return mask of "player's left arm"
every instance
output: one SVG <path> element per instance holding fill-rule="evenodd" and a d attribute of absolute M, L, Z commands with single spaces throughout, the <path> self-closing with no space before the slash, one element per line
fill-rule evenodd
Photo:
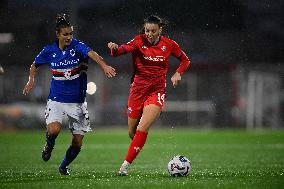
<path fill-rule="evenodd" d="M 180 60 L 180 64 L 175 73 L 171 78 L 172 83 L 174 88 L 177 87 L 178 84 L 181 80 L 181 76 L 188 68 L 190 64 L 190 59 L 188 57 L 182 50 L 177 43 L 173 41 L 172 55 L 179 59 Z"/>
<path fill-rule="evenodd" d="M 102 57 L 95 52 L 95 51 L 92 50 L 87 53 L 90 58 L 94 61 L 99 64 L 107 77 L 112 77 L 116 75 L 115 69 L 107 64 Z"/>

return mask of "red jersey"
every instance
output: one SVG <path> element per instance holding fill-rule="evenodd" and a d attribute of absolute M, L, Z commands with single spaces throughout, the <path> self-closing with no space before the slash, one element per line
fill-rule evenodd
<path fill-rule="evenodd" d="M 117 50 L 111 51 L 111 56 L 117 56 L 128 53 L 132 53 L 132 57 L 134 68 L 134 76 L 133 81 L 131 85 L 130 94 L 128 102 L 128 115 L 135 118 L 141 116 L 143 107 L 148 104 L 154 103 L 161 107 L 163 106 L 164 102 L 164 97 L 166 85 L 166 76 L 168 69 L 168 60 L 171 54 L 180 60 L 180 64 L 176 71 L 182 74 L 188 67 L 190 63 L 189 59 L 176 42 L 163 36 L 159 36 L 159 41 L 153 46 L 147 39 L 145 34 L 140 35 L 136 35 L 134 39 L 127 43 L 120 46 Z"/>
<path fill-rule="evenodd" d="M 113 56 L 117 56 L 128 53 L 132 53 L 132 58 L 134 66 L 134 83 L 137 82 L 147 84 L 154 84 L 152 80 L 156 80 L 155 85 L 159 80 L 159 83 L 165 87 L 165 82 L 166 74 L 168 70 L 168 60 L 171 54 L 180 60 L 180 64 L 176 71 L 182 74 L 188 67 L 190 63 L 189 59 L 176 42 L 161 35 L 157 44 L 153 45 L 148 41 L 145 34 L 136 35 L 134 39 L 127 43 L 120 46 L 117 51 L 112 51 L 111 54 Z"/>

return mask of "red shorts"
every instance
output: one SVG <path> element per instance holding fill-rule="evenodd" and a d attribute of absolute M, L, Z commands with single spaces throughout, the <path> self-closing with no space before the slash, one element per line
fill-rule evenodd
<path fill-rule="evenodd" d="M 150 104 L 154 104 L 158 106 L 162 109 L 164 105 L 165 99 L 165 93 L 161 92 L 156 92 L 158 93 L 153 93 L 149 95 L 144 95 L 144 96 L 134 93 L 130 93 L 130 95 L 128 99 L 128 107 L 127 111 L 128 117 L 132 118 L 136 119 L 135 118 L 139 119 L 142 116 L 143 110 L 144 107 Z"/>

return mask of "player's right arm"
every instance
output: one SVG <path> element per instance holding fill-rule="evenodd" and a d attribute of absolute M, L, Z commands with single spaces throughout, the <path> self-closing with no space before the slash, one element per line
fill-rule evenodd
<path fill-rule="evenodd" d="M 137 42 L 140 38 L 140 36 L 136 36 L 136 37 L 127 43 L 125 44 L 120 45 L 120 46 L 117 44 L 113 42 L 109 42 L 108 44 L 108 48 L 111 50 L 111 56 L 119 56 L 123 54 L 130 53 L 137 49 L 137 44 L 136 44 Z"/>
<path fill-rule="evenodd" d="M 36 71 L 37 73 L 37 68 L 34 62 L 33 64 L 31 64 L 29 75 L 28 81 L 25 86 L 23 90 L 23 94 L 26 95 L 31 91 L 34 86 Z"/>
<path fill-rule="evenodd" d="M 111 56 L 119 56 L 126 53 L 125 49 L 121 46 L 120 46 L 117 44 L 113 42 L 109 42 L 108 44 L 108 48 L 109 48 L 111 52 Z"/>
<path fill-rule="evenodd" d="M 26 95 L 31 91 L 34 86 L 36 73 L 39 66 L 47 63 L 48 58 L 48 47 L 45 47 L 36 57 L 34 61 L 31 65 L 29 75 L 28 81 L 25 86 L 23 90 L 23 94 Z"/>

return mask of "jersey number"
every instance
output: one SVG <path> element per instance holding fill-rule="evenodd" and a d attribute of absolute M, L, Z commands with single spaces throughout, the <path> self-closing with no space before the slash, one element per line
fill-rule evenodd
<path fill-rule="evenodd" d="M 165 99 L 163 98 L 165 98 L 165 94 L 158 93 L 158 98 L 157 102 L 162 105 L 163 105 Z"/>

